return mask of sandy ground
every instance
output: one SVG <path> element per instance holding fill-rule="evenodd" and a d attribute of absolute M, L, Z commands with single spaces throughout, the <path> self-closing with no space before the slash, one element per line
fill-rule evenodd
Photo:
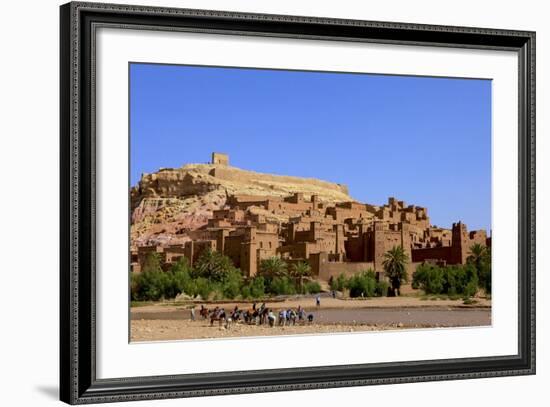
<path fill-rule="evenodd" d="M 397 329 L 399 326 L 377 326 L 346 324 L 308 324 L 292 326 L 273 326 L 275 327 L 250 325 L 240 323 L 231 325 L 228 329 L 215 323 L 211 328 L 208 321 L 172 320 L 131 320 L 131 341 L 158 341 L 191 339 L 220 338 L 251 336 L 271 336 L 301 334 L 367 331 L 375 331 L 389 329 Z"/>
<path fill-rule="evenodd" d="M 355 308 L 374 308 L 378 307 L 387 308 L 399 308 L 404 307 L 408 308 L 417 307 L 453 307 L 468 308 L 491 307 L 491 301 L 483 298 L 476 298 L 476 304 L 470 305 L 464 305 L 462 300 L 423 300 L 418 297 L 404 297 L 375 297 L 367 299 L 337 299 L 326 297 L 321 297 L 321 309 L 329 309 L 334 308 L 338 309 Z M 275 309 L 290 308 L 296 308 L 300 306 L 307 309 L 316 309 L 315 298 L 310 298 L 288 299 L 284 301 L 265 301 L 267 307 Z M 183 309 L 192 304 L 192 302 L 175 304 L 168 302 L 160 302 L 155 304 L 137 307 L 132 307 L 132 312 L 164 312 Z M 227 309 L 233 309 L 236 305 L 241 309 L 248 309 L 252 308 L 252 303 L 224 302 L 225 303 L 204 304 L 208 309 L 217 306 Z M 262 304 L 259 300 L 258 305 Z M 196 309 L 200 308 L 199 304 Z"/>
<path fill-rule="evenodd" d="M 361 300 L 344 300 L 322 297 L 320 309 L 316 307 L 314 298 L 287 299 L 281 302 L 266 302 L 266 306 L 275 310 L 302 307 L 316 316 L 313 324 L 305 323 L 293 326 L 262 326 L 234 323 L 227 328 L 216 323 L 212 327 L 207 320 L 199 318 L 197 306 L 196 321 L 190 321 L 189 304 L 183 303 L 174 304 L 161 303 L 131 308 L 131 341 L 145 341 L 220 338 L 251 336 L 267 336 L 386 330 L 391 329 L 490 325 L 491 319 L 490 300 L 478 299 L 475 305 L 464 305 L 462 300 L 423 300 L 413 297 L 386 298 L 386 297 Z M 250 309 L 253 304 L 230 302 L 225 303 L 205 304 L 208 309 L 217 306 L 230 310 L 237 306 L 241 309 Z"/>

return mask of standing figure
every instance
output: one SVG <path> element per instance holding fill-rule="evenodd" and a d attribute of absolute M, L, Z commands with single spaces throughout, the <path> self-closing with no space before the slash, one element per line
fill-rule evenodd
<path fill-rule="evenodd" d="M 269 326 L 272 327 L 274 326 L 276 318 L 272 310 L 270 309 L 268 312 L 268 318 Z"/>

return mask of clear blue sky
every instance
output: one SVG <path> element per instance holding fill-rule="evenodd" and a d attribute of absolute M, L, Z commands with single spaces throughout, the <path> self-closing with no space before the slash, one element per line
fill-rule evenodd
<path fill-rule="evenodd" d="M 355 74 L 139 64 L 130 64 L 131 185 L 135 185 L 143 172 L 155 172 L 161 167 L 180 167 L 186 163 L 208 163 L 212 151 L 229 153 L 231 165 L 255 171 L 315 178 L 346 184 L 353 198 L 362 202 L 384 204 L 390 196 L 427 208 L 433 224 L 449 228 L 454 221 L 461 220 L 471 229 L 485 228 L 490 231 L 491 213 L 491 80 L 482 80 Z"/>

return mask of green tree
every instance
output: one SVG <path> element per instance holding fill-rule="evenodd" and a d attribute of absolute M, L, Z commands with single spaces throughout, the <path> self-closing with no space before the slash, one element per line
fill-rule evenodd
<path fill-rule="evenodd" d="M 172 276 L 172 280 L 174 288 L 176 295 L 183 293 L 190 295 L 194 295 L 191 289 L 192 287 L 192 270 L 187 259 L 185 257 L 181 257 L 173 264 L 170 270 Z"/>
<path fill-rule="evenodd" d="M 375 272 L 371 270 L 366 271 L 353 275 L 347 282 L 347 287 L 350 293 L 349 292 L 350 297 L 372 297 L 376 295 L 377 284 Z"/>
<path fill-rule="evenodd" d="M 467 263 L 473 265 L 477 271 L 478 281 L 479 287 L 483 288 L 487 294 L 491 294 L 491 253 L 490 248 L 476 243 L 470 247 L 469 255 L 467 258 Z"/>
<path fill-rule="evenodd" d="M 427 294 L 446 294 L 451 296 L 460 295 L 467 297 L 475 296 L 478 286 L 478 277 L 476 269 L 473 264 L 469 263 L 465 265 L 440 266 L 433 264 L 423 264 L 418 266 L 413 276 L 412 287 L 416 289 L 421 288 Z"/>
<path fill-rule="evenodd" d="M 303 294 L 303 287 L 304 287 L 303 283 L 304 277 L 311 275 L 311 267 L 307 262 L 299 261 L 299 262 L 292 264 L 290 268 L 290 275 L 298 282 L 299 286 L 299 292 Z"/>
<path fill-rule="evenodd" d="M 384 254 L 383 268 L 386 276 L 390 281 L 392 288 L 393 295 L 399 295 L 399 293 L 402 282 L 407 282 L 408 278 L 406 270 L 406 265 L 409 260 L 402 246 L 395 246 Z"/>
<path fill-rule="evenodd" d="M 234 268 L 234 269 L 228 272 L 224 277 L 222 284 L 222 292 L 225 298 L 233 299 L 238 296 L 241 292 L 241 288 L 243 284 L 243 278 L 242 274 L 239 269 Z"/>
<path fill-rule="evenodd" d="M 467 258 L 467 262 L 472 264 L 478 269 L 479 269 L 481 264 L 485 259 L 487 255 L 487 252 L 486 247 L 481 245 L 482 244 L 474 243 L 470 248 L 469 254 Z"/>
<path fill-rule="evenodd" d="M 156 252 L 150 252 L 146 255 L 145 260 L 141 271 L 142 273 L 149 272 L 162 272 L 160 257 L 160 254 Z"/>
<path fill-rule="evenodd" d="M 216 251 L 212 251 L 211 249 L 207 249 L 202 252 L 194 266 L 194 271 L 195 277 L 202 277 L 215 282 L 219 282 L 224 280 L 230 272 L 236 270 L 230 258 Z"/>
<path fill-rule="evenodd" d="M 292 295 L 296 294 L 296 288 L 294 282 L 288 277 L 285 276 L 281 277 L 274 277 L 268 286 L 268 291 L 276 295 Z"/>
<path fill-rule="evenodd" d="M 265 297 L 265 279 L 261 276 L 257 276 L 247 281 L 249 282 L 241 288 L 241 293 L 244 298 L 250 298 L 257 299 Z"/>
<path fill-rule="evenodd" d="M 423 264 L 418 266 L 413 276 L 412 287 L 416 289 L 420 288 L 427 294 L 440 294 L 444 292 L 446 280 L 444 273 L 444 269 L 436 265 L 430 264 Z"/>
<path fill-rule="evenodd" d="M 260 274 L 265 277 L 271 278 L 278 277 L 288 277 L 288 267 L 285 261 L 278 257 L 271 257 L 266 259 L 261 260 L 260 265 Z"/>
<path fill-rule="evenodd" d="M 160 271 L 145 271 L 140 273 L 132 274 L 132 300 L 137 301 L 157 301 L 163 298 L 168 298 L 171 293 L 171 281 L 169 273 L 167 273 Z"/>
<path fill-rule="evenodd" d="M 321 288 L 320 284 L 316 281 L 308 281 L 310 282 L 306 282 L 304 286 L 304 292 L 308 294 L 316 294 L 321 292 Z"/>

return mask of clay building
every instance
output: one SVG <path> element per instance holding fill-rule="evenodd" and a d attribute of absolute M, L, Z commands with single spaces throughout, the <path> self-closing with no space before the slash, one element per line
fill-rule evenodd
<path fill-rule="evenodd" d="M 228 195 L 224 209 L 215 210 L 205 226 L 187 233 L 190 240 L 183 245 L 162 247 L 146 246 L 140 247 L 132 255 L 132 271 L 139 271 L 148 253 L 157 252 L 166 268 L 183 256 L 193 265 L 205 249 L 217 251 L 229 257 L 235 265 L 249 278 L 257 274 L 261 260 L 276 256 L 291 262 L 302 260 L 309 262 L 314 277 L 325 281 L 342 273 L 349 275 L 371 269 L 382 275 L 384 254 L 395 246 L 402 246 L 409 258 L 408 270 L 411 274 L 418 265 L 426 261 L 444 264 L 465 264 L 472 243 L 487 245 L 491 242 L 484 230 L 468 232 L 466 226 L 460 222 L 453 224 L 451 229 L 447 229 L 431 226 L 426 207 L 408 205 L 390 196 L 386 205 L 378 206 L 354 202 L 329 203 L 320 201 L 316 195 L 305 196 L 301 192 L 284 197 L 241 195 Z M 225 160 L 215 153 L 212 158 L 214 163 L 223 164 Z"/>

